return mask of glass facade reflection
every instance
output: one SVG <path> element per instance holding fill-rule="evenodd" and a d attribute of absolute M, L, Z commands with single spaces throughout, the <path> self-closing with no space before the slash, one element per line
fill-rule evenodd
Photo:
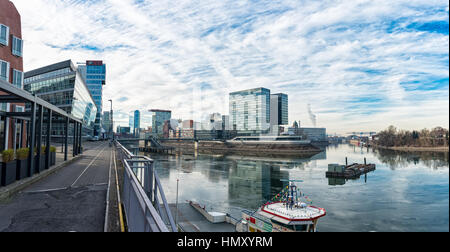
<path fill-rule="evenodd" d="M 94 100 L 97 110 L 94 129 L 94 135 L 99 136 L 102 132 L 106 132 L 109 130 L 102 122 L 103 102 L 102 98 L 103 90 L 103 86 L 106 82 L 106 65 L 101 61 L 86 61 L 86 65 L 79 65 L 78 70 L 85 81 L 86 85 L 92 96 Z"/>
<path fill-rule="evenodd" d="M 163 131 L 165 121 L 170 120 L 171 118 L 171 111 L 161 110 L 150 110 L 150 111 L 152 114 L 152 134 L 159 137 L 162 137 L 164 133 Z"/>
<path fill-rule="evenodd" d="M 255 132 L 253 133 L 263 133 L 270 128 L 270 90 L 265 88 L 258 88 L 254 89 L 246 90 L 230 93 L 230 114 L 231 126 L 233 130 L 237 130 L 239 134 Z"/>
<path fill-rule="evenodd" d="M 54 105 L 77 118 L 83 121 L 84 130 L 86 134 L 92 135 L 97 112 L 97 108 L 91 95 L 81 75 L 77 70 L 72 62 L 69 60 L 41 68 L 25 73 L 24 89 L 32 94 L 36 94 L 40 98 Z M 52 129 L 52 135 L 64 135 L 64 124 L 60 123 L 56 123 Z"/>

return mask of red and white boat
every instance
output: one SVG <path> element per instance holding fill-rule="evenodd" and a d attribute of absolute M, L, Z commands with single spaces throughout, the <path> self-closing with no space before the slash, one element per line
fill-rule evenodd
<path fill-rule="evenodd" d="M 277 195 L 274 201 L 269 202 L 265 204 L 255 212 L 251 212 L 246 210 L 243 211 L 243 218 L 239 226 L 241 231 L 248 232 L 316 232 L 318 220 L 326 215 L 325 209 L 313 206 L 301 201 L 300 199 L 302 194 L 297 188 L 297 186 L 291 181 L 286 189 L 282 193 Z M 280 201 L 276 201 L 279 197 Z"/>

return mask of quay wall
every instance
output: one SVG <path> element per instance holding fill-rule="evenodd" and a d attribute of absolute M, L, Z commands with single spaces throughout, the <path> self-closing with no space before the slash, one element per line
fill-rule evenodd
<path fill-rule="evenodd" d="M 308 154 L 316 154 L 321 152 L 321 149 L 317 147 L 310 144 L 307 145 L 303 144 L 284 144 L 276 143 L 278 144 L 264 143 L 236 143 L 217 141 L 199 141 L 197 144 L 198 151 L 216 152 L 223 153 L 234 153 L 257 154 L 274 154 L 285 155 Z M 178 149 L 195 151 L 195 141 L 189 141 L 166 140 L 161 142 L 163 145 L 177 148 Z"/>

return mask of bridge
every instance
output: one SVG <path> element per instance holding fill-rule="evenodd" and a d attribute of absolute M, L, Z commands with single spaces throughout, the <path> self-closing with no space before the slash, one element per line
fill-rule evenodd
<path fill-rule="evenodd" d="M 171 153 L 176 149 L 173 147 L 169 146 L 165 146 L 162 144 L 160 142 L 156 137 L 151 136 L 148 138 L 118 138 L 117 141 L 123 144 L 130 144 L 137 142 L 144 141 L 144 145 L 143 147 L 139 146 L 139 150 L 146 152 L 167 153 Z"/>
<path fill-rule="evenodd" d="M 348 132 L 347 134 L 349 135 L 353 135 L 360 136 L 360 137 L 367 136 L 371 137 L 377 134 L 377 132 Z"/>

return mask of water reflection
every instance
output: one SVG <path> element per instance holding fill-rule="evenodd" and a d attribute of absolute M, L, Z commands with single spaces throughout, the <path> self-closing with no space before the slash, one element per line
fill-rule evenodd
<path fill-rule="evenodd" d="M 429 168 L 436 170 L 444 168 L 448 168 L 449 162 L 449 152 L 410 152 L 398 151 L 383 149 L 374 149 L 373 152 L 377 159 L 383 163 L 388 165 L 393 171 L 400 168 L 407 167 L 411 164 L 416 165 L 423 165 Z"/>
<path fill-rule="evenodd" d="M 180 179 L 179 202 L 190 200 L 197 201 L 211 210 L 229 213 L 236 218 L 240 218 L 242 209 L 256 210 L 261 204 L 269 200 L 288 184 L 279 180 L 300 179 L 304 181 L 299 187 L 314 200 L 314 204 L 327 209 L 327 215 L 320 223 L 319 231 L 448 231 L 449 171 L 448 167 L 449 157 L 448 153 L 413 153 L 385 150 L 377 150 L 346 145 L 334 145 L 328 147 L 325 151 L 312 157 L 247 157 L 236 155 L 214 155 L 177 153 L 176 155 L 147 154 L 153 159 L 169 202 L 174 204 L 176 197 L 176 180 Z M 368 162 L 376 164 L 377 170 L 360 179 L 354 180 L 336 179 L 327 179 L 325 175 L 330 163 L 344 164 L 347 156 L 349 163 L 361 163 L 366 157 Z M 418 208 L 418 201 L 425 204 Z"/>
<path fill-rule="evenodd" d="M 274 195 L 280 192 L 288 183 L 280 181 L 281 179 L 285 180 L 289 180 L 289 172 L 281 170 L 281 164 L 271 164 L 267 162 L 236 159 L 230 159 L 230 173 L 228 181 L 228 197 L 233 200 L 234 203 L 244 208 L 251 209 L 256 209 L 257 207 L 271 199 Z M 250 194 L 254 200 L 250 201 L 248 199 Z"/>
<path fill-rule="evenodd" d="M 328 183 L 329 181 L 328 185 L 333 186 L 341 185 L 345 185 L 346 184 L 346 180 L 342 178 L 328 178 Z"/>

